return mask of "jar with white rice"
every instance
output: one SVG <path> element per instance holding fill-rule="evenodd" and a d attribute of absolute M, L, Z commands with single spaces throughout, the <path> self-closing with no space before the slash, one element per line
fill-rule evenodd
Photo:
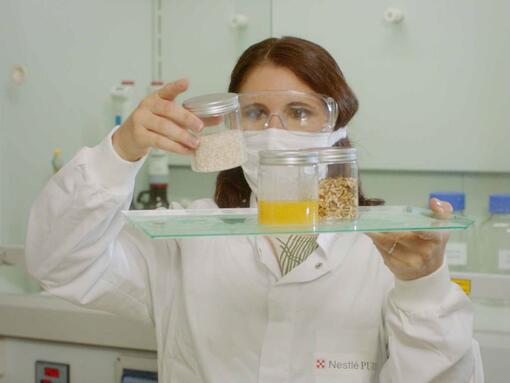
<path fill-rule="evenodd" d="M 220 93 L 200 96 L 186 100 L 183 104 L 185 108 L 203 120 L 205 126 L 200 135 L 200 143 L 198 147 L 195 151 L 192 158 L 192 170 L 199 172 L 211 172 L 220 171 L 240 166 L 246 161 L 246 152 L 240 122 L 240 116 L 238 96 L 234 93 Z"/>

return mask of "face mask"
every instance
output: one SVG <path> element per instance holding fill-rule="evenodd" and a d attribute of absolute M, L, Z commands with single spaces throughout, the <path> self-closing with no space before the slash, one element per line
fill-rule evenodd
<path fill-rule="evenodd" d="M 248 183 L 253 193 L 257 195 L 257 182 L 259 158 L 258 153 L 263 150 L 295 150 L 319 147 L 330 147 L 347 136 L 346 128 L 341 128 L 332 132 L 326 132 L 314 133 L 289 131 L 282 129 L 274 128 L 270 128 L 259 131 L 244 131 L 244 138 L 246 146 L 247 160 L 242 166 L 243 172 Z"/>

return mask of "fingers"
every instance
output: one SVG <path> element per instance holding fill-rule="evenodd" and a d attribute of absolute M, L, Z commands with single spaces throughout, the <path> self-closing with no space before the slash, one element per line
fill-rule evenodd
<path fill-rule="evenodd" d="M 410 254 L 415 254 L 428 255 L 432 249 L 434 249 L 445 244 L 447 240 L 447 233 L 439 232 L 392 232 L 388 233 L 370 233 L 369 237 L 373 240 L 375 246 L 380 250 L 382 249 L 386 254 L 396 254 L 398 250 L 404 251 Z"/>
<path fill-rule="evenodd" d="M 408 257 L 404 255 L 400 254 L 400 252 L 396 252 L 393 254 L 388 254 L 384 251 L 379 250 L 382 256 L 384 262 L 386 266 L 393 270 L 404 268 L 412 268 L 421 267 L 421 264 L 417 264 L 417 260 L 416 257 Z"/>
<path fill-rule="evenodd" d="M 156 133 L 183 146 L 193 149 L 199 146 L 199 139 L 195 136 L 186 130 L 177 125 L 172 121 L 149 113 L 148 115 L 143 117 L 143 124 L 144 128 L 154 133 Z"/>
<path fill-rule="evenodd" d="M 451 217 L 453 212 L 453 208 L 451 204 L 445 201 L 441 201 L 437 198 L 433 198 L 429 201 L 429 205 L 431 209 L 435 214 L 436 217 L 440 219 L 447 219 Z"/>
<path fill-rule="evenodd" d="M 383 246 L 388 246 L 385 248 L 389 249 L 395 241 L 400 241 L 400 238 L 407 233 L 397 232 L 369 232 L 371 233 L 366 233 L 372 240 L 374 243 Z"/>
<path fill-rule="evenodd" d="M 187 128 L 199 132 L 203 129 L 204 123 L 195 115 L 176 103 L 171 101 L 166 100 L 160 97 L 154 97 L 147 100 L 147 106 L 151 112 L 157 115 L 171 120 L 183 128 Z"/>
<path fill-rule="evenodd" d="M 147 131 L 147 137 L 148 141 L 147 145 L 156 148 L 171 152 L 186 155 L 193 153 L 191 149 L 167 138 L 159 134 L 154 133 L 150 131 Z"/>
<path fill-rule="evenodd" d="M 368 236 L 374 241 L 381 243 L 391 243 L 397 240 L 400 243 L 410 246 L 414 246 L 417 241 L 441 241 L 443 236 L 445 235 L 445 232 L 433 231 L 410 231 L 408 232 L 379 232 L 367 233 Z"/>
<path fill-rule="evenodd" d="M 156 92 L 160 97 L 167 100 L 172 101 L 180 94 L 187 90 L 188 86 L 188 80 L 184 79 L 181 79 L 171 83 L 168 83 Z"/>
<path fill-rule="evenodd" d="M 378 250 L 382 257 L 385 265 L 393 272 L 396 277 L 403 280 L 414 279 L 417 275 L 421 275 L 426 267 L 430 256 L 422 256 L 419 252 L 426 251 L 425 247 L 418 249 L 410 249 L 401 243 L 392 236 L 391 241 L 389 236 L 379 235 L 371 236 L 372 237 L 378 237 L 374 241 L 374 245 Z M 376 233 L 380 234 L 384 233 Z"/>
<path fill-rule="evenodd" d="M 385 264 L 392 270 L 396 270 L 412 268 L 421 265 L 415 265 L 415 257 L 409 257 L 407 253 L 408 251 L 403 245 L 398 242 L 398 238 L 391 238 L 388 236 L 380 235 L 381 233 L 371 233 L 370 237 L 373 238 L 374 244 L 383 258 Z"/>

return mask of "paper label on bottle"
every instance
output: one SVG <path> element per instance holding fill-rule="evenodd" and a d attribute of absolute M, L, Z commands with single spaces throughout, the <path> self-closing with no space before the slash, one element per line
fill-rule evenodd
<path fill-rule="evenodd" d="M 460 242 L 453 242 L 451 243 L 447 243 L 445 250 L 447 264 L 451 266 L 463 266 L 467 265 L 467 244 Z"/>
<path fill-rule="evenodd" d="M 510 250 L 506 249 L 504 250 L 499 250 L 498 255 L 498 268 L 501 270 L 510 270 Z"/>

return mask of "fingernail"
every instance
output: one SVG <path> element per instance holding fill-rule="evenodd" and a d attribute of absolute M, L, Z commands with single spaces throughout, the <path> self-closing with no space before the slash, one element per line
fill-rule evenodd
<path fill-rule="evenodd" d="M 197 148 L 200 142 L 199 138 L 193 138 L 191 139 L 192 145 L 192 146 L 196 148 L 196 146 Z"/>
<path fill-rule="evenodd" d="M 438 199 L 435 199 L 436 201 L 437 206 L 442 207 L 443 207 L 443 203 Z"/>

